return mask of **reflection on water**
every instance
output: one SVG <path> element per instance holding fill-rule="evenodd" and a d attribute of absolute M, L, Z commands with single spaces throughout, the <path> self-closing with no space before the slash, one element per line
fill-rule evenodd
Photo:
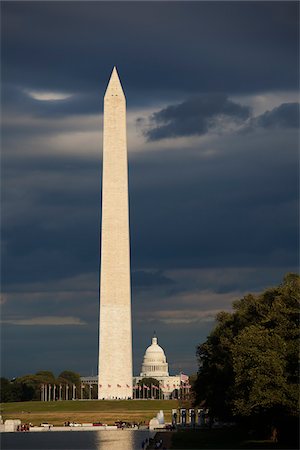
<path fill-rule="evenodd" d="M 1 449 L 4 450 L 83 450 L 138 450 L 142 448 L 141 444 L 149 435 L 149 431 L 115 430 L 99 431 L 72 431 L 60 432 L 56 431 L 20 433 L 1 433 Z"/>
<path fill-rule="evenodd" d="M 101 431 L 95 432 L 96 436 L 97 450 L 116 450 L 114 449 L 123 450 L 134 450 L 141 447 L 141 443 L 143 439 L 143 437 L 140 441 L 140 446 L 134 445 L 134 441 L 138 440 L 133 438 L 137 438 L 140 434 L 139 432 L 135 432 L 131 430 L 117 430 L 115 431 Z"/>

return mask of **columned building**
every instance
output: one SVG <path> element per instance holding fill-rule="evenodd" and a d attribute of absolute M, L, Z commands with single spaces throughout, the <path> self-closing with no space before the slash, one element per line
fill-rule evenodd
<path fill-rule="evenodd" d="M 141 371 L 139 376 L 133 378 L 133 384 L 135 391 L 138 387 L 138 383 L 145 378 L 155 378 L 159 383 L 159 388 L 161 389 L 164 399 L 176 398 L 186 396 L 189 392 L 189 381 L 188 376 L 181 373 L 173 376 L 169 375 L 168 364 L 164 350 L 158 344 L 158 340 L 156 336 L 153 336 L 151 345 L 146 349 L 142 365 Z M 134 398 L 138 396 L 136 392 L 134 392 Z"/>
<path fill-rule="evenodd" d="M 152 398 L 154 395 L 154 389 L 144 389 L 140 382 L 145 378 L 151 378 L 156 379 L 159 383 L 159 387 L 163 399 L 178 398 L 186 398 L 189 394 L 190 387 L 189 382 L 189 377 L 182 373 L 175 375 L 170 375 L 166 356 L 162 347 L 158 345 L 158 340 L 156 336 L 153 336 L 151 345 L 146 349 L 143 360 L 140 375 L 133 377 L 133 393 L 132 398 Z M 81 377 L 82 384 L 92 386 L 98 384 L 98 376 L 91 376 L 89 377 Z"/>
<path fill-rule="evenodd" d="M 143 377 L 151 377 L 155 378 L 160 377 L 169 377 L 168 367 L 168 363 L 167 363 L 165 354 L 163 349 L 158 345 L 156 335 L 152 339 L 152 344 L 147 348 L 145 353 L 141 371 L 140 376 Z"/>

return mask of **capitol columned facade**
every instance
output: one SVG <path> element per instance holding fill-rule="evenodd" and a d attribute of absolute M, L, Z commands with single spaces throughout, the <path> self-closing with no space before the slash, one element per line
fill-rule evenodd
<path fill-rule="evenodd" d="M 169 372 L 168 365 L 165 353 L 162 347 L 158 345 L 158 340 L 156 336 L 153 336 L 151 345 L 146 349 L 142 363 L 140 375 L 133 377 L 133 399 L 160 398 L 164 399 L 177 398 L 185 398 L 189 393 L 190 386 L 188 376 L 182 373 L 175 375 L 170 375 Z M 88 385 L 91 387 L 98 384 L 98 376 L 91 376 L 89 377 L 81 377 L 81 381 L 83 385 Z M 148 378 L 152 378 L 158 381 L 157 385 L 148 386 L 141 381 Z"/>

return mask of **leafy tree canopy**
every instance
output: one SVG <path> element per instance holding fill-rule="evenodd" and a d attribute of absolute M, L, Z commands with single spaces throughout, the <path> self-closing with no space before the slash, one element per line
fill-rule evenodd
<path fill-rule="evenodd" d="M 68 384 L 70 385 L 75 384 L 78 388 L 80 385 L 80 375 L 71 371 L 63 371 L 57 379 L 51 371 L 39 371 L 35 374 L 28 374 L 11 381 L 5 378 L 1 378 L 1 402 L 27 401 L 34 400 L 40 400 L 41 396 L 41 384 Z"/>
<path fill-rule="evenodd" d="M 151 387 L 151 385 L 159 386 L 159 381 L 157 379 L 150 377 L 144 377 L 146 378 L 142 378 L 137 384 L 141 386 L 144 385 L 150 387 Z"/>
<path fill-rule="evenodd" d="M 11 381 L 5 378 L 1 378 L 0 402 L 11 402 L 24 401 L 33 400 L 35 392 L 33 385 L 28 385 L 24 383 L 18 382 L 17 380 Z"/>
<path fill-rule="evenodd" d="M 66 383 L 71 384 L 80 385 L 80 375 L 77 373 L 70 371 L 65 370 L 59 374 L 58 381 L 62 383 Z"/>
<path fill-rule="evenodd" d="M 44 383 L 50 383 L 48 384 L 55 383 L 55 378 L 54 374 L 50 371 L 38 371 L 36 374 L 40 381 Z"/>
<path fill-rule="evenodd" d="M 199 364 L 198 376 L 194 386 L 196 404 L 205 401 L 210 410 L 212 416 L 217 416 L 221 418 L 259 416 L 276 415 L 296 415 L 298 411 L 298 356 L 299 334 L 299 307 L 300 277 L 295 274 L 287 274 L 279 287 L 268 289 L 260 295 L 250 294 L 233 303 L 233 313 L 222 312 L 217 315 L 217 325 L 204 343 L 198 346 L 197 353 Z"/>

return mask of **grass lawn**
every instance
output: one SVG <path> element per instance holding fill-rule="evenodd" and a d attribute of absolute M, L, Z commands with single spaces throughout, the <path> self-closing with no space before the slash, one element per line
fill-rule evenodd
<path fill-rule="evenodd" d="M 171 421 L 171 410 L 178 407 L 178 400 L 117 400 L 109 401 L 101 400 L 83 401 L 77 400 L 71 401 L 42 402 L 38 401 L 30 402 L 1 403 L 1 412 L 3 420 L 10 419 L 21 419 L 22 423 L 32 422 L 35 426 L 43 422 L 48 422 L 54 425 L 61 425 L 66 421 L 73 421 L 81 423 L 86 422 L 101 422 L 111 424 L 118 420 L 122 420 L 132 422 L 147 422 L 156 415 L 159 410 L 164 410 L 165 421 Z"/>
<path fill-rule="evenodd" d="M 273 443 L 271 440 L 256 440 L 250 439 L 246 432 L 244 430 L 233 428 L 228 429 L 199 430 L 183 431 L 179 431 L 176 433 L 172 433 L 172 449 L 233 449 L 289 449 L 292 447 Z"/>

